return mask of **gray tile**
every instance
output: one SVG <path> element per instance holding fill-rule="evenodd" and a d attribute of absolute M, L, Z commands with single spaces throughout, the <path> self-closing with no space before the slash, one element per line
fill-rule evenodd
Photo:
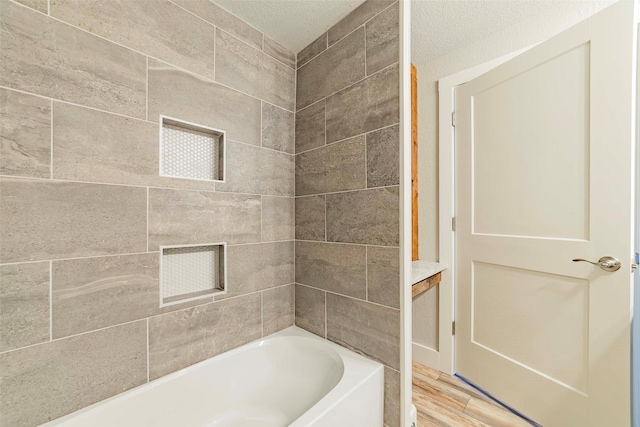
<path fill-rule="evenodd" d="M 388 8 L 366 24 L 366 43 L 367 49 L 366 53 L 367 75 L 370 75 L 394 63 L 398 62 L 399 58 L 399 4 L 397 1 L 393 6 Z"/>
<path fill-rule="evenodd" d="M 296 196 L 366 188 L 365 139 L 364 135 L 296 155 L 295 181 Z"/>
<path fill-rule="evenodd" d="M 296 55 L 292 52 L 287 49 L 274 40 L 266 36 L 264 38 L 264 44 L 263 51 L 267 54 L 292 68 L 296 68 Z"/>
<path fill-rule="evenodd" d="M 295 134 L 295 150 L 297 154 L 307 150 L 321 146 L 325 144 L 325 100 L 322 100 L 296 113 Z"/>
<path fill-rule="evenodd" d="M 294 282 L 294 263 L 295 259 L 294 250 L 294 241 L 281 242 L 231 246 L 227 249 L 228 262 L 227 267 L 227 291 L 226 298 L 263 290 L 287 284 Z"/>
<path fill-rule="evenodd" d="M 147 382 L 146 345 L 147 341 L 146 320 L 132 323 L 0 354 L 0 376 L 2 383 L 0 390 L 1 427 L 36 425 L 49 421 Z"/>
<path fill-rule="evenodd" d="M 149 58 L 149 120 L 157 123 L 160 114 L 186 121 L 227 131 L 227 138 L 260 146 L 261 116 L 261 110 L 260 101 L 229 88 L 198 77 Z"/>
<path fill-rule="evenodd" d="M 261 337 L 261 296 L 257 293 L 166 314 L 149 319 L 149 379 L 152 380 L 232 349 Z"/>
<path fill-rule="evenodd" d="M 295 70 L 274 59 L 261 51 L 250 46 L 231 35 L 223 31 L 218 30 L 216 40 L 216 81 L 291 111 L 295 110 Z"/>
<path fill-rule="evenodd" d="M 150 188 L 149 193 L 149 250 L 157 250 L 159 245 L 192 244 L 219 242 L 224 241 L 231 244 L 254 242 L 260 241 L 260 214 L 261 208 L 259 196 L 227 194 L 199 191 L 185 191 Z"/>
<path fill-rule="evenodd" d="M 262 102 L 262 146 L 291 154 L 295 153 L 295 117 L 294 113 L 288 111 L 270 104 Z"/>
<path fill-rule="evenodd" d="M 314 58 L 328 48 L 327 36 L 326 32 L 319 37 L 303 49 L 297 54 L 297 66 L 298 68 L 304 65 L 309 61 Z"/>
<path fill-rule="evenodd" d="M 373 17 L 385 8 L 393 3 L 396 0 L 367 0 L 354 10 L 348 15 L 328 30 L 328 42 L 330 46 Z"/>
<path fill-rule="evenodd" d="M 163 177 L 159 175 L 158 125 L 144 121 L 63 103 L 55 103 L 53 110 L 54 121 L 53 138 L 53 178 L 78 181 L 198 189 L 214 191 L 216 185 L 212 182 Z"/>
<path fill-rule="evenodd" d="M 228 141 L 227 145 L 226 176 L 226 183 L 216 183 L 216 190 L 227 192 L 236 192 L 267 195 L 285 196 L 292 197 L 294 193 L 294 173 L 295 165 L 294 156 L 284 153 L 240 143 Z"/>
<path fill-rule="evenodd" d="M 280 287 L 263 292 L 263 336 L 277 332 L 295 324 L 295 312 L 294 285 L 291 284 L 286 286 Z"/>
<path fill-rule="evenodd" d="M 325 230 L 325 195 L 301 197 L 295 199 L 295 238 L 301 240 L 313 240 L 326 241 Z"/>
<path fill-rule="evenodd" d="M 395 308 L 399 308 L 399 295 L 400 287 L 399 264 L 399 248 L 371 247 L 367 247 L 367 274 L 368 300 L 380 304 Z"/>
<path fill-rule="evenodd" d="M 150 178 L 158 175 L 158 125 L 138 120 L 62 103 L 54 103 L 54 125 L 53 134 L 54 142 L 53 177 L 59 179 L 141 185 L 150 184 Z"/>
<path fill-rule="evenodd" d="M 50 286 L 49 275 L 49 262 L 18 264 L 0 266 L 0 352 L 48 341 L 50 337 L 49 324 L 49 290 Z"/>
<path fill-rule="evenodd" d="M 146 189 L 140 188 L 90 184 L 23 180 L 19 179 L 0 179 L 0 215 L 3 219 L 0 223 L 0 259 L 3 263 L 100 255 L 141 252 L 146 250 L 147 216 Z"/>
<path fill-rule="evenodd" d="M 397 371 L 384 366 L 384 423 L 389 426 L 400 426 L 400 373 Z"/>
<path fill-rule="evenodd" d="M 295 198 L 262 196 L 262 241 L 270 241 L 295 240 Z"/>
<path fill-rule="evenodd" d="M 46 14 L 48 13 L 48 0 L 16 0 L 17 2 L 25 5 Z"/>
<path fill-rule="evenodd" d="M 0 46 L 0 85 L 92 107 L 136 117 L 144 118 L 146 94 L 146 57 L 93 35 L 7 1 L 3 0 L 0 21 L 3 31 L 3 40 Z"/>
<path fill-rule="evenodd" d="M 399 310 L 384 307 L 364 301 L 355 300 L 341 295 L 327 294 L 327 339 L 372 358 L 394 369 L 399 369 L 400 331 L 400 315 Z"/>
<path fill-rule="evenodd" d="M 159 305 L 158 253 L 141 254 L 53 261 L 52 302 L 53 339 L 58 338 L 128 322 L 157 314 Z"/>
<path fill-rule="evenodd" d="M 365 42 L 364 27 L 353 33 L 312 60 L 304 66 L 298 69 L 296 94 L 297 102 L 297 109 L 301 109 L 358 81 L 365 77 Z"/>
<path fill-rule="evenodd" d="M 395 125 L 367 134 L 366 138 L 367 144 L 367 187 L 371 188 L 376 187 L 399 185 L 399 154 L 400 150 L 399 139 L 399 126 Z"/>
<path fill-rule="evenodd" d="M 399 187 L 387 187 L 385 188 L 331 194 L 327 194 L 327 240 L 333 242 L 355 243 L 386 246 L 399 246 Z"/>
<path fill-rule="evenodd" d="M 329 291 L 364 299 L 366 298 L 366 248 L 361 246 L 326 243 L 297 241 L 295 248 L 295 282 Z"/>
<path fill-rule="evenodd" d="M 0 174 L 5 175 L 45 178 L 50 178 L 51 140 L 51 101 L 46 99 L 0 88 Z"/>
<path fill-rule="evenodd" d="M 312 288 L 296 284 L 295 289 L 295 325 L 326 339 L 325 322 L 325 300 L 326 292 Z"/>
<path fill-rule="evenodd" d="M 263 40 L 263 34 L 259 31 L 239 18 L 228 12 L 214 3 L 213 1 L 207 0 L 170 0 L 219 28 L 230 33 L 257 48 L 262 50 Z"/>
<path fill-rule="evenodd" d="M 113 0 L 107 1 L 64 0 L 51 0 L 51 16 L 123 45 L 206 77 L 214 78 L 214 48 L 215 28 L 182 8 L 166 0 L 146 1 Z"/>
<path fill-rule="evenodd" d="M 399 90 L 398 69 L 397 65 L 383 70 L 352 86 L 340 92 L 329 97 L 326 104 L 327 126 L 327 142 L 336 141 L 398 123 L 399 119 Z"/>

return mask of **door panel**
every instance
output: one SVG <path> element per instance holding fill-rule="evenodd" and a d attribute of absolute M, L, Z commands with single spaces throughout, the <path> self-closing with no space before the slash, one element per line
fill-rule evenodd
<path fill-rule="evenodd" d="M 456 89 L 456 177 L 457 181 L 456 284 L 456 371 L 545 426 L 629 426 L 629 413 L 632 229 L 632 172 L 634 119 L 634 2 L 619 2 L 595 16 Z M 624 266 L 617 272 L 606 272 L 589 264 L 571 262 L 575 257 L 596 260 L 605 255 L 617 257 Z"/>
<path fill-rule="evenodd" d="M 474 161 L 473 194 L 474 232 L 488 234 L 583 239 L 588 239 L 589 207 L 589 194 L 588 170 L 589 162 L 589 83 L 589 44 L 585 43 L 543 63 L 473 95 L 472 114 L 474 122 L 473 133 Z"/>
<path fill-rule="evenodd" d="M 478 262 L 474 262 L 472 284 L 472 322 L 471 341 L 482 347 L 552 380 L 584 393 L 587 393 L 588 345 L 588 280 Z"/>

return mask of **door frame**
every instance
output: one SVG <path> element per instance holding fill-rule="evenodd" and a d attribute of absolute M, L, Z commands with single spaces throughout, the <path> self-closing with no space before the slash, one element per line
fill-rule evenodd
<path fill-rule="evenodd" d="M 452 324 L 455 319 L 455 235 L 452 225 L 452 220 L 455 216 L 455 136 L 453 124 L 453 118 L 455 94 L 455 88 L 487 72 L 529 49 L 536 45 L 527 47 L 438 80 L 438 122 L 439 126 L 438 137 L 439 166 L 438 203 L 439 207 L 438 216 L 439 242 L 438 246 L 439 262 L 447 264 L 448 268 L 442 272 L 442 279 L 439 285 L 438 316 L 438 365 L 432 367 L 451 375 L 455 373 L 455 342 L 452 328 Z"/>

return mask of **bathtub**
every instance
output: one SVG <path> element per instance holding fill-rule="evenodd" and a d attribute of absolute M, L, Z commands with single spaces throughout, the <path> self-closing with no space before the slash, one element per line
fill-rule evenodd
<path fill-rule="evenodd" d="M 181 370 L 48 423 L 44 426 L 81 427 L 144 427 L 194 427 L 199 426 L 290 427 L 383 427 L 383 366 L 377 363 L 296 327 L 292 327 Z"/>

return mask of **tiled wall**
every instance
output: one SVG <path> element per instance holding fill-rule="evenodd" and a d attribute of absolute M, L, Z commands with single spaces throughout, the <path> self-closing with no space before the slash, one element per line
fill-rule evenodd
<path fill-rule="evenodd" d="M 382 362 L 385 366 L 385 425 L 399 427 L 400 390 L 399 227 L 399 83 L 398 67 L 399 47 L 399 4 L 391 0 L 368 0 L 298 54 L 296 127 L 295 192 L 296 225 L 295 234 L 296 325 Z"/>
<path fill-rule="evenodd" d="M 0 426 L 27 426 L 42 423 L 293 324 L 294 320 L 294 159 L 295 56 L 252 27 L 206 0 L 89 1 L 85 0 L 0 0 L 0 283 Z M 159 309 L 158 289 L 158 245 L 228 241 L 228 295 Z M 223 184 L 158 177 L 158 117 L 162 114 L 228 131 L 227 182 Z"/>

